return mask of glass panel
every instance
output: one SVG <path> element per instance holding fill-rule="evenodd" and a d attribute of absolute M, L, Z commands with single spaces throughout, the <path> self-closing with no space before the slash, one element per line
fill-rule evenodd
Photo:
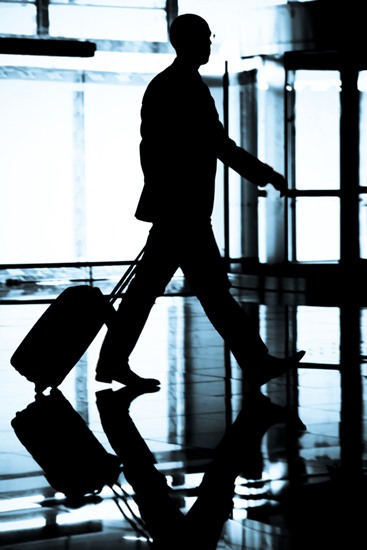
<path fill-rule="evenodd" d="M 233 170 L 228 170 L 228 188 L 229 210 L 229 253 L 230 257 L 238 258 L 241 257 L 242 251 L 241 243 L 242 239 L 241 235 L 242 211 L 242 194 L 243 182 L 238 173 Z M 241 145 L 241 87 L 235 82 L 230 82 L 228 93 L 228 131 L 229 135 L 237 144 Z M 224 233 L 224 184 L 222 191 L 218 175 L 216 181 L 216 203 L 220 202 L 222 214 L 216 232 Z M 223 98 L 222 79 L 218 79 L 218 88 L 215 99 L 217 110 L 220 115 L 220 120 L 224 123 L 223 112 Z M 210 92 L 214 95 L 212 87 Z M 223 164 L 218 161 L 218 165 Z M 223 181 L 224 174 L 221 180 Z"/>
<path fill-rule="evenodd" d="M 359 127 L 360 135 L 360 185 L 367 186 L 367 160 L 365 152 L 367 149 L 367 71 L 361 71 L 359 74 L 358 87 L 360 94 L 360 123 Z"/>
<path fill-rule="evenodd" d="M 73 259 L 73 218 L 72 207 L 73 201 L 72 180 L 73 136 L 72 117 L 72 91 L 69 85 L 61 83 L 25 80 L 0 79 L 0 95 L 2 99 L 0 103 L 0 150 L 6 152 L 0 165 L 0 177 L 2 188 L 2 199 L 0 205 L 0 231 L 2 236 L 0 250 L 0 263 L 27 262 L 41 262 Z"/>
<path fill-rule="evenodd" d="M 296 189 L 339 189 L 340 184 L 339 177 L 339 132 L 340 106 L 339 102 L 340 84 L 339 73 L 335 71 L 297 71 L 295 78 L 296 102 L 295 108 L 296 112 L 296 140 L 295 145 Z"/>
<path fill-rule="evenodd" d="M 225 248 L 224 233 L 224 226 L 223 222 L 224 218 L 224 205 L 223 201 L 224 191 L 224 171 L 222 163 L 218 161 L 216 179 L 216 187 L 215 200 L 212 219 L 213 228 L 215 232 L 219 248 L 222 254 Z M 220 78 L 206 78 L 203 75 L 203 81 L 207 84 L 214 99 L 217 110 L 221 121 L 223 121 L 223 92 Z"/>
<path fill-rule="evenodd" d="M 367 259 L 367 194 L 361 194 L 359 201 L 359 228 L 360 234 L 359 232 L 360 238 L 360 257 L 363 259 Z"/>
<path fill-rule="evenodd" d="M 166 5 L 166 0 L 51 0 L 49 4 L 59 4 L 82 5 L 89 5 L 108 6 L 106 7 L 114 6 L 123 8 L 142 9 L 165 9 Z"/>
<path fill-rule="evenodd" d="M 51 4 L 49 8 L 50 26 L 50 36 L 73 37 L 88 39 L 131 40 L 166 42 L 167 38 L 166 10 L 139 10 L 109 7 L 93 6 L 59 5 Z"/>
<path fill-rule="evenodd" d="M 0 204 L 0 232 L 8 237 L 2 240 L 0 250 L 0 263 L 57 262 L 84 260 L 112 261 L 135 257 L 144 243 L 149 226 L 137 221 L 134 216 L 137 201 L 143 182 L 139 157 L 140 106 L 142 94 L 146 86 L 144 79 L 138 78 L 138 84 L 117 85 L 115 80 L 110 84 L 104 83 L 103 73 L 99 75 L 101 84 L 81 84 L 62 82 L 64 76 L 62 72 L 57 75 L 61 82 L 42 81 L 52 72 L 38 70 L 39 81 L 0 79 L 0 94 L 2 98 L 0 105 L 0 148 L 7 151 L 0 166 L 0 179 L 2 183 L 2 200 Z M 84 101 L 80 99 L 80 93 L 85 91 Z"/>
<path fill-rule="evenodd" d="M 361 334 L 361 348 L 360 352 L 362 361 L 361 369 L 363 377 L 367 377 L 367 308 L 361 308 L 360 320 Z"/>
<path fill-rule="evenodd" d="M 258 237 L 259 261 L 262 263 L 266 263 L 267 259 L 266 232 L 266 198 L 260 196 L 258 200 Z"/>
<path fill-rule="evenodd" d="M 296 261 L 338 261 L 340 258 L 340 206 L 338 198 L 330 197 L 321 197 L 315 198 L 304 197 L 296 199 Z"/>
<path fill-rule="evenodd" d="M 338 365 L 340 362 L 340 309 L 335 307 L 297 306 L 297 349 L 302 349 L 306 351 L 305 361 L 309 363 L 332 364 Z"/>
<path fill-rule="evenodd" d="M 36 6 L 31 3 L 18 3 L 0 2 L 0 33 L 14 35 L 12 34 L 23 35 L 35 35 L 37 31 L 37 27 Z"/>
<path fill-rule="evenodd" d="M 89 83 L 85 87 L 85 150 L 87 255 L 89 260 L 120 260 L 126 258 L 133 259 L 143 245 L 150 226 L 135 219 L 134 214 L 143 184 L 143 176 L 140 165 L 139 151 L 140 135 L 140 113 L 141 99 L 146 86 L 144 82 L 120 86 L 106 83 L 96 84 Z"/>
<path fill-rule="evenodd" d="M 360 116 L 359 133 L 360 137 L 359 154 L 359 159 L 360 163 L 359 168 L 359 180 L 360 186 L 367 187 L 367 160 L 365 152 L 367 149 L 367 71 L 362 71 L 359 73 L 358 86 L 360 94 Z M 367 260 L 367 194 L 361 194 L 359 203 L 360 245 L 360 257 Z"/>

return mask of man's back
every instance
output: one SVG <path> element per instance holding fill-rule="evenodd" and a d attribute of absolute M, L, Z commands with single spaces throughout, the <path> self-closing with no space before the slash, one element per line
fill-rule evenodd
<path fill-rule="evenodd" d="M 148 86 L 143 98 L 141 113 L 141 134 L 142 138 L 140 146 L 141 163 L 145 181 L 144 189 L 136 214 L 137 218 L 147 221 L 155 221 L 159 218 L 189 216 L 210 217 L 213 205 L 218 139 L 223 130 L 212 98 L 208 88 L 197 71 L 186 66 L 176 59 L 173 64 L 156 76 Z"/>

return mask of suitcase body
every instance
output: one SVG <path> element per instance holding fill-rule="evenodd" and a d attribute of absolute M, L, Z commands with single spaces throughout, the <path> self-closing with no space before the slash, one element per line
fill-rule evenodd
<path fill-rule="evenodd" d="M 121 460 L 115 455 L 109 453 L 99 441 L 76 410 L 58 389 L 52 389 L 49 395 L 42 394 L 36 395 L 36 399 L 23 410 L 17 413 L 11 422 L 12 427 L 19 440 L 38 464 L 48 482 L 55 490 L 60 492 L 70 499 L 77 500 L 91 494 L 98 494 L 104 486 L 112 486 L 116 483 L 121 472 Z"/>
<path fill-rule="evenodd" d="M 77 285 L 65 289 L 52 303 L 45 311 L 27 334 L 13 354 L 10 360 L 13 367 L 30 381 L 35 383 L 36 393 L 44 391 L 48 387 L 56 388 L 80 359 L 101 329 L 104 324 L 110 321 L 115 313 L 113 306 L 98 288 L 87 285 Z"/>
<path fill-rule="evenodd" d="M 67 288 L 57 297 L 41 316 L 22 341 L 11 357 L 10 362 L 13 367 L 30 381 L 35 383 L 35 393 L 41 393 L 49 387 L 57 388 L 86 351 L 104 324 L 108 325 L 113 321 L 116 311 L 113 305 L 116 299 L 120 297 L 134 275 L 137 263 L 144 251 L 144 246 L 108 296 L 104 296 L 99 288 L 88 285 L 78 285 Z"/>

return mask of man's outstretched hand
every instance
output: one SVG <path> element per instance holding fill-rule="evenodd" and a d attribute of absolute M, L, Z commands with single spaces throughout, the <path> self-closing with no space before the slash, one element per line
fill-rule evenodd
<path fill-rule="evenodd" d="M 288 192 L 289 191 L 286 179 L 279 173 L 275 171 L 274 171 L 269 182 L 270 183 L 271 183 L 276 190 L 279 191 L 281 197 L 285 196 Z"/>

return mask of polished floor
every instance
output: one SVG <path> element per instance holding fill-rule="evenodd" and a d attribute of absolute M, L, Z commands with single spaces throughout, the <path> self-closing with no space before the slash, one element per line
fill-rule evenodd
<path fill-rule="evenodd" d="M 302 293 L 272 291 L 261 296 L 237 277 L 232 290 L 254 320 L 273 355 L 283 356 L 303 348 L 307 353 L 296 372 L 273 381 L 262 387 L 264 399 L 252 400 L 244 396 L 240 370 L 207 320 L 195 297 L 173 290 L 158 299 L 131 359 L 132 368 L 140 374 L 161 379 L 160 390 L 133 396 L 117 384 L 109 385 L 94 381 L 94 368 L 105 329 L 101 330 L 84 356 L 59 387 L 59 398 L 78 414 L 109 456 L 117 456 L 123 467 L 98 492 L 77 500 L 65 495 L 20 440 L 13 425 L 13 418 L 35 400 L 34 385 L 11 366 L 9 357 L 61 287 L 7 286 L 0 296 L 1 437 L 0 442 L 0 543 L 4 548 L 42 550 L 180 548 L 194 549 L 279 550 L 314 548 L 362 549 L 367 547 L 366 514 L 366 403 L 367 310 L 363 304 L 309 304 Z M 75 425 L 61 408 L 50 424 L 46 409 L 25 435 L 26 441 L 32 441 L 33 432 L 41 432 L 41 457 L 59 442 L 60 468 L 67 467 L 68 458 L 77 469 L 78 452 L 87 451 L 73 483 L 77 484 L 85 473 L 100 467 L 96 453 L 78 444 Z"/>

